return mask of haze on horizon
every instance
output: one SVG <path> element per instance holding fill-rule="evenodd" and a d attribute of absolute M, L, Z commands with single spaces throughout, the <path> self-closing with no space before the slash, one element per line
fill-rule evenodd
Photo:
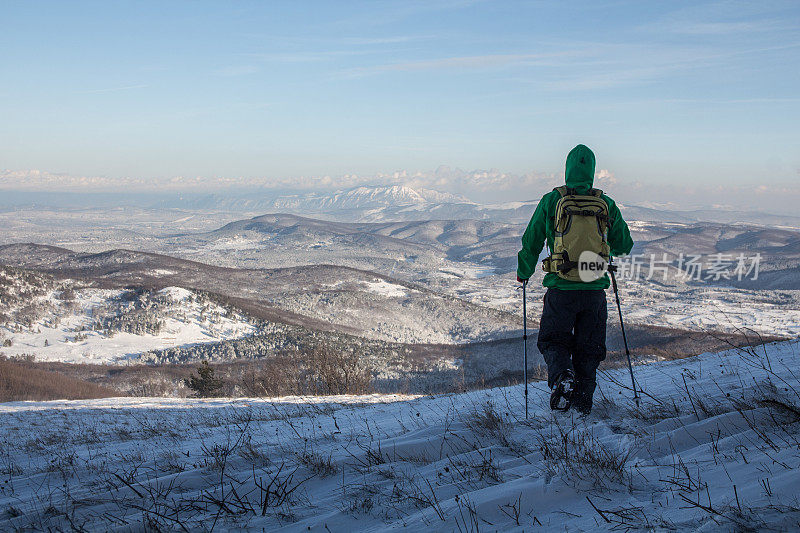
<path fill-rule="evenodd" d="M 537 197 L 538 188 L 561 174 L 566 151 L 581 141 L 597 153 L 599 175 L 624 200 L 666 205 L 690 196 L 694 204 L 790 208 L 800 200 L 800 126 L 800 6 L 795 2 L 495 2 L 449 0 L 437 2 L 260 3 L 219 4 L 214 2 L 134 3 L 77 2 L 5 3 L 2 8 L 0 114 L 0 189 L 89 192 L 135 186 L 142 190 L 304 189 L 330 190 L 364 184 L 411 184 L 494 201 Z"/>

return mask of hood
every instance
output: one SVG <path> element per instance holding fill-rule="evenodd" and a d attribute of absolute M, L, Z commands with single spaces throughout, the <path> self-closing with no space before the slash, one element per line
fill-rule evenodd
<path fill-rule="evenodd" d="M 566 167 L 565 180 L 566 186 L 584 190 L 592 189 L 595 170 L 595 157 L 592 151 L 583 144 L 579 144 L 569 152 L 566 162 Z"/>

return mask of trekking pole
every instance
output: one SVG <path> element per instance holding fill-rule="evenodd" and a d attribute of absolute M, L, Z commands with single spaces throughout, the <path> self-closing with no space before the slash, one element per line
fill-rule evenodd
<path fill-rule="evenodd" d="M 528 419 L 528 387 L 527 370 L 528 366 L 527 347 L 527 321 L 526 298 L 526 287 L 528 279 L 522 282 L 523 302 L 523 342 L 524 362 L 523 375 L 524 385 L 525 407 L 525 418 Z"/>
<path fill-rule="evenodd" d="M 636 386 L 634 377 L 629 349 L 622 315 L 617 283 L 615 275 L 617 269 L 616 265 L 610 264 L 608 266 L 608 271 L 610 275 L 618 309 L 623 340 L 633 389 L 634 397 L 637 407 L 639 406 L 639 397 Z"/>

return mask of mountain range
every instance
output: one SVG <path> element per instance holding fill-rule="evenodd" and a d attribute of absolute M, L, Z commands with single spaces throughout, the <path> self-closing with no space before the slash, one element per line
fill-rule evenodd
<path fill-rule="evenodd" d="M 490 220 L 495 222 L 521 224 L 527 223 L 545 189 L 528 191 L 521 200 L 496 204 L 476 202 L 462 195 L 428 189 L 397 185 L 368 187 L 364 186 L 328 192 L 284 192 L 267 189 L 242 190 L 212 193 L 186 193 L 170 192 L 162 194 L 133 192 L 125 195 L 105 193 L 73 193 L 4 191 L 0 207 L 19 209 L 41 209 L 50 206 L 70 209 L 83 208 L 106 209 L 123 205 L 156 210 L 176 210 L 194 212 L 238 214 L 253 216 L 268 213 L 285 213 L 320 219 L 347 222 L 369 222 L 443 220 Z M 618 202 L 626 219 L 652 222 L 745 224 L 795 229 L 800 228 L 800 216 L 718 208 L 696 209 L 662 209 Z M 624 191 L 612 191 L 611 195 L 624 196 Z"/>
<path fill-rule="evenodd" d="M 534 197 L 548 191 L 537 191 L 526 200 L 496 204 L 486 204 L 473 201 L 461 195 L 399 185 L 374 187 L 359 187 L 327 193 L 312 192 L 280 195 L 256 194 L 227 195 L 217 194 L 194 197 L 184 196 L 180 200 L 166 199 L 154 206 L 186 209 L 262 213 L 291 213 L 309 217 L 348 222 L 368 222 L 470 219 L 509 223 L 524 223 L 529 220 L 538 202 Z M 774 214 L 755 211 L 736 211 L 724 209 L 677 210 L 657 209 L 619 202 L 620 207 L 626 219 L 653 222 L 673 222 L 680 223 L 713 222 L 727 224 L 739 223 L 800 228 L 800 216 Z"/>

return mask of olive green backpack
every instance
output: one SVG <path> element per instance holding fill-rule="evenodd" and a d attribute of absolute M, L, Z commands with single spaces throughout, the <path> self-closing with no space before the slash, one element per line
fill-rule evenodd
<path fill-rule="evenodd" d="M 543 261 L 542 267 L 545 272 L 555 272 L 563 279 L 579 282 L 583 281 L 579 274 L 578 261 L 583 251 L 591 251 L 608 261 L 610 256 L 610 250 L 607 241 L 607 232 L 609 224 L 609 216 L 608 205 L 602 197 L 602 190 L 592 188 L 585 194 L 578 194 L 574 188 L 563 186 L 555 189 L 562 195 L 556 205 L 554 219 L 554 241 L 551 255 Z"/>

